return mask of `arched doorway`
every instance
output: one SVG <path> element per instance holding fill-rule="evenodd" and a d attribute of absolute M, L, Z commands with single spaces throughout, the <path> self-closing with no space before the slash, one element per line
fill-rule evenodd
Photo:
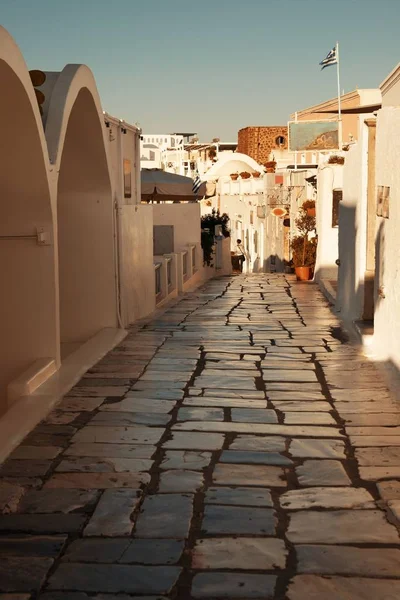
<path fill-rule="evenodd" d="M 66 356 L 104 327 L 116 327 L 116 308 L 113 209 L 111 184 L 101 122 L 93 96 L 88 88 L 82 88 L 77 95 L 68 119 L 59 167 L 57 212 L 61 350 L 62 356 Z"/>
<path fill-rule="evenodd" d="M 0 111 L 3 116 L 2 129 L 2 142 L 0 146 L 0 199 L 1 207 L 0 230 L 0 268 L 2 280 L 2 291 L 0 298 L 0 415 L 5 412 L 7 405 L 7 385 L 40 358 L 57 358 L 55 268 L 53 223 L 44 138 L 38 110 L 33 93 L 29 89 L 30 84 L 28 71 L 21 72 L 24 83 L 10 63 L 0 59 L 0 76 L 3 92 L 0 96 Z M 41 244 L 36 235 L 37 229 L 44 229 L 48 242 Z M 1 30 L 0 37 L 7 36 L 4 40 L 4 47 L 11 46 L 10 37 Z M 15 56 L 15 63 L 21 66 L 20 56 Z"/>

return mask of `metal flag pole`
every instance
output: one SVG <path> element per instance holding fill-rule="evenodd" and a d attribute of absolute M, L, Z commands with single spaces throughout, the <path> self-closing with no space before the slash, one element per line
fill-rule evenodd
<path fill-rule="evenodd" d="M 337 41 L 336 45 L 336 49 L 337 71 L 337 77 L 338 99 L 338 123 L 339 145 L 339 150 L 342 150 L 342 127 L 341 104 L 341 100 L 340 77 L 340 72 L 339 49 L 339 44 Z"/>

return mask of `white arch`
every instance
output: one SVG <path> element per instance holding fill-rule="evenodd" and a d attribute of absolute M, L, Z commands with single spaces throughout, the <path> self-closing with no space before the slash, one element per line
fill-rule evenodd
<path fill-rule="evenodd" d="M 61 344 L 69 345 L 82 343 L 104 328 L 117 326 L 117 314 L 115 278 L 113 194 L 107 148 L 106 131 L 99 97 L 94 78 L 89 68 L 83 65 L 67 65 L 59 75 L 50 72 L 47 92 L 51 93 L 45 111 L 45 131 L 51 163 L 54 167 L 54 185 L 57 190 L 57 217 Z"/>
<path fill-rule="evenodd" d="M 2 142 L 0 148 L 0 269 L 2 276 L 2 292 L 0 299 L 0 414 L 6 410 L 6 386 L 39 358 L 52 358 L 58 360 L 56 283 L 52 199 L 52 192 L 48 174 L 48 153 L 38 105 L 27 67 L 19 48 L 6 30 L 0 26 L 0 78 L 2 90 L 0 97 L 0 111 L 3 117 L 2 128 Z M 40 246 L 34 237 L 36 229 L 42 227 L 51 239 L 50 245 Z M 34 236 L 29 239 L 15 238 L 21 236 Z M 13 239 L 4 239 L 9 235 Z"/>
<path fill-rule="evenodd" d="M 212 181 L 224 176 L 228 176 L 232 173 L 247 171 L 251 173 L 256 172 L 264 173 L 263 167 L 256 162 L 253 158 L 245 154 L 239 153 L 231 153 L 227 154 L 221 154 L 218 160 L 202 177 L 202 181 Z"/>

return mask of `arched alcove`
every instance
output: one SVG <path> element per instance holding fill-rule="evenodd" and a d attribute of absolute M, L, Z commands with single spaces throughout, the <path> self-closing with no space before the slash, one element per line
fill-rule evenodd
<path fill-rule="evenodd" d="M 62 148 L 58 149 L 59 159 L 58 163 L 57 213 L 60 314 L 60 331 L 62 355 L 68 354 L 103 328 L 116 326 L 114 238 L 112 190 L 100 115 L 92 94 L 88 88 L 83 87 L 76 95 L 69 113 L 63 117 L 67 119 Z"/>
<path fill-rule="evenodd" d="M 48 176 L 48 163 L 42 126 L 29 76 L 20 54 L 12 39 L 4 29 L 0 29 L 0 79 L 3 92 L 0 96 L 0 111 L 3 117 L 1 132 L 0 157 L 0 267 L 2 282 L 0 300 L 0 415 L 7 409 L 7 385 L 40 358 L 57 358 L 55 267 L 51 197 Z M 39 245 L 35 236 L 37 228 L 43 228 L 50 240 L 50 245 Z"/>

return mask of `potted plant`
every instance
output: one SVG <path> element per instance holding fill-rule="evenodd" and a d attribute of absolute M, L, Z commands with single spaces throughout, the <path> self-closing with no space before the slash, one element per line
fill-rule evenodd
<path fill-rule="evenodd" d="M 276 168 L 276 161 L 274 160 L 270 160 L 272 161 L 268 161 L 264 164 L 267 173 L 274 173 Z"/>
<path fill-rule="evenodd" d="M 260 172 L 256 171 L 252 173 L 254 179 L 255 178 L 259 178 L 261 174 Z"/>
<path fill-rule="evenodd" d="M 300 210 L 300 215 L 295 222 L 300 235 L 294 237 L 291 242 L 292 258 L 295 269 L 296 276 L 299 281 L 307 281 L 311 279 L 312 274 L 315 263 L 316 253 L 316 244 L 314 240 L 309 239 L 309 234 L 315 230 L 316 224 L 315 217 L 308 215 L 307 210 L 302 207 Z"/>
<path fill-rule="evenodd" d="M 239 175 L 239 173 L 234 173 L 230 174 L 231 179 L 234 181 L 236 181 L 238 179 Z"/>
<path fill-rule="evenodd" d="M 214 161 L 215 157 L 216 159 L 217 154 L 215 146 L 209 149 L 208 156 L 211 161 Z"/>
<path fill-rule="evenodd" d="M 242 179 L 246 179 L 250 178 L 251 174 L 248 172 L 241 172 L 240 175 Z"/>
<path fill-rule="evenodd" d="M 328 160 L 328 164 L 334 164 L 343 165 L 345 161 L 345 159 L 343 156 L 335 155 L 331 155 Z"/>
<path fill-rule="evenodd" d="M 303 203 L 302 208 L 306 211 L 309 216 L 315 217 L 316 215 L 315 201 L 313 200 L 307 200 Z"/>

